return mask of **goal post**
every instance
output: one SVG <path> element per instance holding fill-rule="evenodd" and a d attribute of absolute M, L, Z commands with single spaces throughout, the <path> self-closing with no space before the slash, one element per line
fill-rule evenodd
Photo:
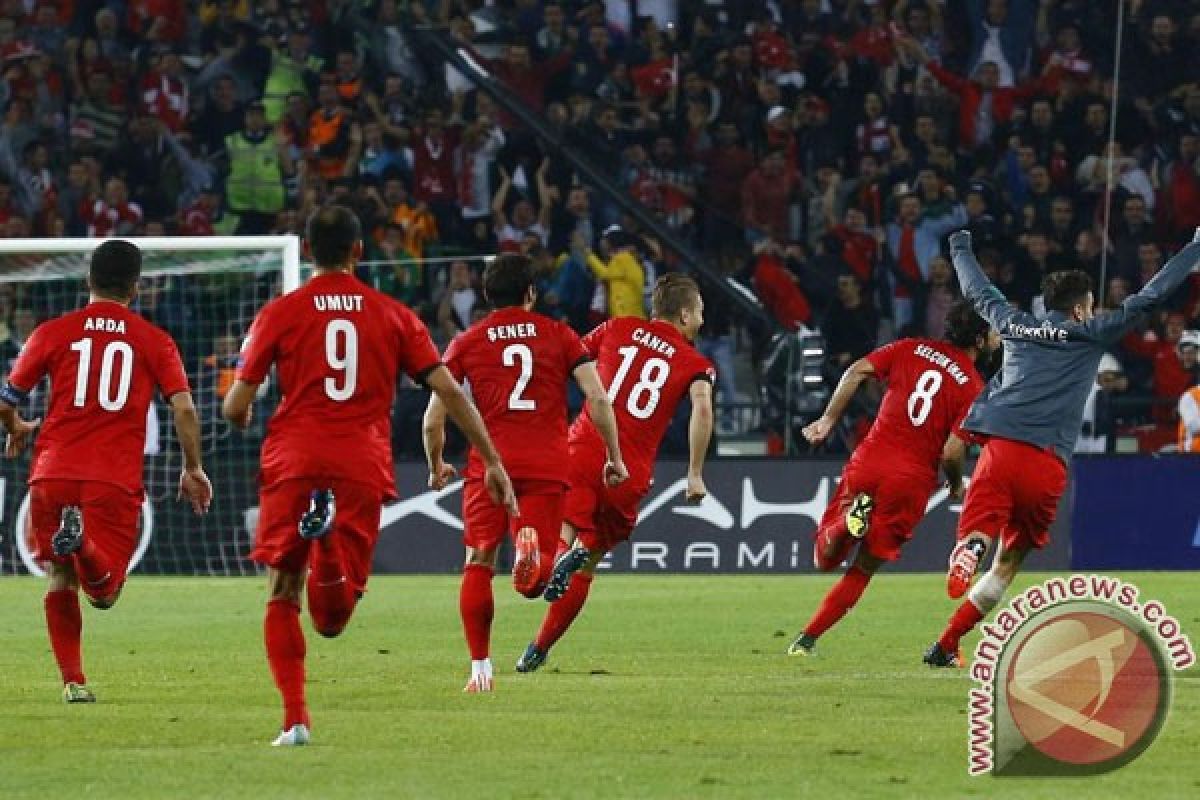
<path fill-rule="evenodd" d="M 142 537 L 133 568 L 146 573 L 217 575 L 253 574 L 258 569 L 247 559 L 253 527 L 251 512 L 256 505 L 259 453 L 269 417 L 279 400 L 277 388 L 269 385 L 256 402 L 251 429 L 238 432 L 220 416 L 221 401 L 233 381 L 241 342 L 256 313 L 272 298 L 298 287 L 302 278 L 299 238 L 290 235 L 245 237 L 118 237 L 138 245 L 143 253 L 142 279 L 132 308 L 169 333 L 178 344 L 200 417 L 205 465 L 214 484 L 215 498 L 210 514 L 199 518 L 174 497 L 182 458 L 167 404 L 160 396 L 152 403 L 147 419 L 144 477 L 146 496 L 140 525 Z M 85 281 L 90 253 L 105 240 L 80 238 L 0 240 L 0 369 L 6 378 L 20 349 L 36 325 L 86 305 L 88 298 Z M 27 478 L 31 457 L 0 462 L 0 575 L 42 572 L 29 555 Z M 43 416 L 48 397 L 48 383 L 42 382 L 21 410 L 26 416 Z"/>

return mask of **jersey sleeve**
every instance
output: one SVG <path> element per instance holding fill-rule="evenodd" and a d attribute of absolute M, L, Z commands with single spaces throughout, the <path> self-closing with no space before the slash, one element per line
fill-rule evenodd
<path fill-rule="evenodd" d="M 468 332 L 462 332 L 453 338 L 442 357 L 443 362 L 457 382 L 461 384 L 465 379 L 465 366 L 463 362 L 463 353 L 468 347 L 464 340 Z"/>
<path fill-rule="evenodd" d="M 162 396 L 168 400 L 177 394 L 184 393 L 190 391 L 190 385 L 177 345 L 171 337 L 163 332 L 157 347 L 157 353 L 154 362 L 154 377 Z"/>
<path fill-rule="evenodd" d="M 400 353 L 400 368 L 416 382 L 423 383 L 428 374 L 442 364 L 440 357 L 427 328 L 417 315 L 405 306 L 397 304 L 398 323 L 401 344 Z"/>
<path fill-rule="evenodd" d="M 573 372 L 579 366 L 595 359 L 594 353 L 590 352 L 576 332 L 567 325 L 562 323 L 558 323 L 559 337 L 563 346 L 564 359 L 569 373 Z"/>
<path fill-rule="evenodd" d="M 256 317 L 244 341 L 238 364 L 236 376 L 238 380 L 257 385 L 264 381 L 270 368 L 276 357 L 278 332 L 274 323 L 273 305 L 268 305 Z"/>
<path fill-rule="evenodd" d="M 697 354 L 692 370 L 692 374 L 688 383 L 689 386 L 697 381 L 704 381 L 712 384 L 716 384 L 716 372 L 715 367 L 710 360 L 701 355 Z"/>
<path fill-rule="evenodd" d="M 874 369 L 877 376 L 880 380 L 886 380 L 896 362 L 898 356 L 903 353 L 909 341 L 902 339 L 888 344 L 873 351 L 865 357 Z"/>
<path fill-rule="evenodd" d="M 970 382 L 966 391 L 962 392 L 959 397 L 958 407 L 954 411 L 954 421 L 950 433 L 965 442 L 972 444 L 979 444 L 983 441 L 978 435 L 964 428 L 966 418 L 975 400 L 983 389 L 983 382 L 977 379 Z"/>
<path fill-rule="evenodd" d="M 612 324 L 612 320 L 607 320 L 599 325 L 583 337 L 581 341 L 587 352 L 593 357 L 597 357 L 605 337 L 611 328 Z"/>
<path fill-rule="evenodd" d="M 38 326 L 24 344 L 9 375 L 5 388 L 11 387 L 21 396 L 9 398 L 7 391 L 4 399 L 14 405 L 13 400 L 19 400 L 32 391 L 47 373 L 48 366 L 49 346 L 47 341 L 46 326 Z"/>

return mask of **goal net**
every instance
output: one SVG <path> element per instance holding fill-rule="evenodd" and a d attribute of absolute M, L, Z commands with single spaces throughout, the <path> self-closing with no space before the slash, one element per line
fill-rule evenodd
<path fill-rule="evenodd" d="M 144 482 L 147 491 L 141 521 L 141 540 L 133 568 L 144 573 L 235 575 L 253 573 L 256 567 L 246 559 L 253 530 L 259 452 L 267 420 L 279 397 L 269 385 L 255 407 L 255 421 L 247 432 L 236 431 L 220 417 L 220 404 L 233 379 L 240 344 L 257 311 L 271 298 L 296 287 L 300 280 L 299 245 L 295 236 L 132 239 L 144 252 L 143 276 L 134 309 L 170 333 L 179 346 L 201 420 L 205 466 L 214 486 L 215 499 L 209 515 L 197 516 L 175 497 L 182 460 L 168 406 L 158 397 L 148 413 Z M 91 239 L 0 240 L 0 356 L 5 377 L 22 345 L 37 324 L 83 306 L 89 298 L 84 281 L 90 254 L 99 242 Z M 29 453 L 16 460 L 4 460 L 0 472 L 0 574 L 42 572 L 28 553 L 29 504 L 26 483 L 30 462 Z M 49 390 L 45 383 L 36 389 L 22 413 L 42 417 Z"/>

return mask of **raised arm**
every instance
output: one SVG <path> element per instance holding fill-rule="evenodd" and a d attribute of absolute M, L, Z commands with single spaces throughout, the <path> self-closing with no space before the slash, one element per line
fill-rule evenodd
<path fill-rule="evenodd" d="M 1187 280 L 1188 275 L 1200 265 L 1200 228 L 1197 228 L 1193 240 L 1168 261 L 1156 275 L 1137 293 L 1127 298 L 1119 308 L 1097 315 L 1082 326 L 1082 335 L 1087 338 L 1105 342 L 1117 340 L 1144 318 L 1145 314 L 1159 305 Z"/>
<path fill-rule="evenodd" d="M 708 493 L 702 475 L 703 466 L 711 439 L 713 428 L 713 397 L 712 384 L 707 380 L 695 380 L 690 387 L 691 412 L 688 431 L 689 451 L 686 498 L 687 502 L 694 504 L 701 502 Z"/>
<path fill-rule="evenodd" d="M 200 514 L 207 512 L 213 496 L 213 489 L 202 465 L 200 420 L 190 392 L 178 392 L 170 397 L 174 426 L 184 457 L 184 465 L 179 479 L 178 497 L 188 499 L 195 513 Z"/>
<path fill-rule="evenodd" d="M 875 366 L 866 358 L 860 358 L 851 364 L 843 373 L 822 415 L 803 429 L 802 434 L 811 445 L 818 445 L 824 443 L 840 419 L 862 383 L 875 374 Z"/>
<path fill-rule="evenodd" d="M 976 311 L 997 331 L 1004 335 L 1009 324 L 1015 321 L 1037 327 L 1041 324 L 1034 316 L 1013 306 L 985 275 L 972 250 L 970 233 L 964 230 L 956 232 L 949 237 L 951 256 L 964 296 L 970 300 Z"/>
<path fill-rule="evenodd" d="M 587 401 L 591 418 L 603 440 L 607 451 L 607 463 L 605 467 L 605 478 L 607 485 L 617 485 L 628 478 L 628 470 L 624 464 L 620 448 L 617 423 L 610 399 L 599 377 L 594 362 L 587 361 L 575 367 L 573 374 Z"/>
<path fill-rule="evenodd" d="M 426 383 L 444 405 L 449 416 L 462 431 L 479 454 L 485 466 L 484 482 L 490 497 L 494 502 L 504 505 L 511 516 L 519 516 L 519 510 L 511 482 L 501 462 L 499 454 L 494 445 L 475 406 L 468 398 L 450 372 L 445 366 L 438 366 L 426 377 Z"/>

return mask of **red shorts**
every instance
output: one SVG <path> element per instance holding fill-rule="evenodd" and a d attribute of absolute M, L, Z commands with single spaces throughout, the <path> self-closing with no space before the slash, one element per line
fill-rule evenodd
<path fill-rule="evenodd" d="M 577 449 L 573 447 L 570 452 L 569 485 L 566 495 L 564 519 L 577 529 L 580 542 L 589 550 L 609 552 L 617 545 L 629 539 L 636 524 L 639 504 L 649 490 L 649 480 L 634 477 L 615 487 L 609 487 L 604 482 L 603 471 L 608 456 L 603 448 L 581 447 Z"/>
<path fill-rule="evenodd" d="M 1056 516 L 1059 501 L 1067 484 L 1067 470 L 1062 461 L 1051 451 L 1009 439 L 993 437 L 987 440 L 970 481 L 958 527 L 958 539 L 977 531 L 994 538 L 999 537 L 1005 549 L 1040 549 L 1049 542 L 1049 529 Z"/>
<path fill-rule="evenodd" d="M 899 559 L 901 549 L 912 537 L 916 527 L 925 513 L 930 495 L 936 487 L 928 474 L 917 475 L 876 463 L 861 463 L 851 461 L 844 469 L 842 479 L 821 520 L 818 530 L 837 523 L 857 494 L 864 493 L 870 496 L 874 503 L 869 526 L 863 545 L 871 556 L 887 561 Z"/>
<path fill-rule="evenodd" d="M 129 564 L 137 548 L 140 537 L 139 525 L 142 502 L 142 494 L 105 482 L 47 479 L 31 484 L 32 555 L 36 560 L 63 563 L 70 562 L 72 557 L 58 557 L 53 554 L 51 539 L 60 526 L 62 507 L 70 505 L 81 507 L 84 536 L 107 562 L 113 573 L 111 586 L 119 587 L 124 583 Z"/>
<path fill-rule="evenodd" d="M 308 566 L 312 542 L 301 537 L 298 531 L 299 520 L 309 506 L 312 490 L 330 488 L 334 491 L 335 513 L 333 528 L 328 535 L 337 535 L 346 578 L 359 594 L 365 589 L 379 532 L 384 491 L 364 483 L 350 480 L 291 479 L 260 489 L 260 505 L 255 545 L 250 554 L 251 560 L 285 572 L 304 573 Z"/>
<path fill-rule="evenodd" d="M 512 534 L 524 527 L 532 527 L 537 531 L 540 551 L 553 555 L 560 537 L 563 515 L 564 484 L 558 481 L 538 480 L 514 480 L 513 484 L 520 508 L 520 517 L 510 519 L 505 508 L 492 502 L 481 479 L 467 479 L 463 489 L 464 544 L 477 550 L 490 551 L 497 549 L 507 534 Z"/>

